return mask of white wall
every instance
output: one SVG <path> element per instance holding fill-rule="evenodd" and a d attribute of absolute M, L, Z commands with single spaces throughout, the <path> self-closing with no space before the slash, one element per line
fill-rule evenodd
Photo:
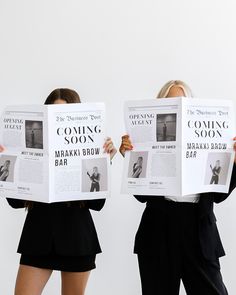
<path fill-rule="evenodd" d="M 96 1 L 66 0 L 37 1 L 27 0 L 0 0 L 0 109 L 7 104 L 24 103 L 42 103 L 50 91 L 57 87 L 69 87 L 77 89 L 84 101 L 105 101 L 109 112 L 109 131 L 117 147 L 124 130 L 122 119 L 122 108 L 124 99 L 154 98 L 161 85 L 171 79 L 182 79 L 192 86 L 195 94 L 200 97 L 231 98 L 235 100 L 236 54 L 236 33 L 235 1 L 206 0 L 158 0 L 121 0 L 117 1 L 105 0 Z M 113 164 L 112 199 L 108 200 L 103 211 L 94 215 L 103 251 L 97 260 L 97 270 L 92 272 L 87 290 L 87 295 L 97 294 L 110 295 L 141 295 L 136 257 L 132 253 L 134 236 L 144 207 L 129 196 L 120 195 L 120 178 L 122 166 L 121 156 L 117 155 Z M 15 254 L 25 214 L 22 209 L 17 211 L 7 206 L 5 200 L 1 200 L 0 207 L 0 294 L 13 294 L 14 282 L 18 266 L 19 255 Z M 218 223 L 227 253 L 226 257 L 222 259 L 222 272 L 230 294 L 236 294 L 236 282 L 234 278 L 234 267 L 236 260 L 236 217 L 235 212 L 236 192 L 231 197 L 217 208 Z M 47 295 L 59 294 L 60 282 L 59 274 L 55 273 L 43 293 Z"/>

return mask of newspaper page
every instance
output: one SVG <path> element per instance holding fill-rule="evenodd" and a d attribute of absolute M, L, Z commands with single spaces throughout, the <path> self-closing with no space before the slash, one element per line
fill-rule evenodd
<path fill-rule="evenodd" d="M 28 200 L 35 200 L 43 202 L 48 202 L 49 198 L 49 182 L 48 184 L 49 174 L 48 132 L 47 125 L 47 110 L 45 106 L 13 106 L 6 108 L 1 117 L 1 144 L 5 147 L 5 151 L 0 154 L 0 196 Z"/>
<path fill-rule="evenodd" d="M 233 103 L 229 100 L 197 99 L 182 98 L 183 111 L 182 124 L 183 139 L 182 146 L 183 156 L 182 167 L 182 195 L 193 194 L 203 192 L 228 192 L 228 191 L 234 159 L 233 144 L 233 138 L 235 134 L 234 107 Z"/>
<path fill-rule="evenodd" d="M 172 195 L 181 194 L 181 107 L 180 100 L 159 99 L 151 100 L 127 101 L 125 104 L 125 122 L 127 134 L 129 135 L 133 146 L 133 151 L 125 153 L 124 171 L 123 175 L 122 188 L 122 193 L 129 193 L 141 195 L 161 195 L 165 194 Z"/>
<path fill-rule="evenodd" d="M 233 109 L 232 102 L 228 101 L 181 98 L 167 98 L 163 99 L 130 101 L 125 102 L 125 121 L 127 134 L 129 135 L 134 148 L 131 152 L 126 152 L 125 158 L 122 187 L 122 192 L 139 195 L 168 196 L 175 196 L 179 197 L 208 191 L 217 192 L 227 192 L 229 185 L 232 170 L 234 155 L 233 149 L 234 123 Z"/>
<path fill-rule="evenodd" d="M 110 156 L 104 152 L 103 146 L 106 138 L 105 111 L 105 105 L 102 103 L 82 103 L 80 104 L 68 104 L 63 107 L 56 105 L 52 105 L 48 107 L 49 115 L 49 128 L 51 137 L 49 138 L 50 150 L 50 161 L 49 165 L 50 171 L 50 190 L 51 200 L 54 201 L 74 200 L 81 199 L 93 199 L 104 198 L 108 196 L 109 188 L 109 176 Z"/>
<path fill-rule="evenodd" d="M 1 143 L 5 147 L 5 151 L 0 155 L 0 196 L 26 200 L 36 201 L 49 203 L 63 201 L 104 198 L 108 196 L 109 188 L 109 156 L 103 153 L 103 146 L 106 134 L 106 129 L 105 107 L 103 103 L 82 103 L 80 104 L 70 104 L 35 106 L 10 106 L 6 108 L 1 117 Z"/>

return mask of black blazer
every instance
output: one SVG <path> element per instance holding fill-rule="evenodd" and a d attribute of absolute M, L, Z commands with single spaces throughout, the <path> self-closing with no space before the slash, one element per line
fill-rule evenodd
<path fill-rule="evenodd" d="M 49 204 L 37 202 L 33 202 L 33 208 L 28 210 L 17 252 L 19 253 L 40 255 L 49 253 L 53 250 L 62 255 L 70 255 L 74 256 L 81 255 L 92 255 L 101 252 L 101 251 L 95 227 L 89 209 L 97 210 L 97 211 L 101 210 L 105 202 L 104 198 L 99 200 L 77 201 L 55 203 Z M 8 203 L 14 208 L 23 208 L 25 205 L 25 201 L 7 198 Z"/>
<path fill-rule="evenodd" d="M 202 253 L 206 259 L 213 260 L 225 254 L 216 224 L 216 219 L 213 210 L 214 203 L 219 203 L 225 200 L 236 186 L 236 165 L 234 165 L 230 184 L 229 193 L 201 193 L 199 203 L 195 205 L 198 206 L 198 235 Z M 161 243 L 164 238 L 163 227 L 164 229 L 166 202 L 163 196 L 154 197 L 152 196 L 137 196 L 136 194 L 135 198 L 142 203 L 146 202 L 146 207 L 143 213 L 139 227 L 136 236 L 135 241 L 134 252 L 140 254 L 146 254 L 157 253 L 160 248 Z"/>

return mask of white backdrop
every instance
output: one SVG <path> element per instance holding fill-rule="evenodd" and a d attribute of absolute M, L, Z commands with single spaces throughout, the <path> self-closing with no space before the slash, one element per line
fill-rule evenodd
<path fill-rule="evenodd" d="M 236 22 L 235 11 L 236 5 L 234 0 L 223 1 L 217 0 L 164 0 L 121 0 L 117 1 L 105 0 L 66 0 L 43 0 L 39 1 L 25 0 L 0 0 L 0 110 L 7 104 L 24 103 L 42 103 L 51 90 L 57 87 L 68 87 L 76 89 L 84 101 L 105 101 L 109 112 L 109 133 L 118 147 L 124 129 L 122 114 L 123 100 L 128 99 L 154 98 L 162 85 L 169 79 L 182 79 L 191 85 L 195 94 L 199 97 L 226 98 L 236 99 L 235 90 L 236 64 L 236 36 L 235 32 Z M 112 198 L 108 200 L 105 207 L 101 212 L 93 214 L 104 253 L 98 256 L 96 270 L 91 273 L 86 295 L 102 294 L 107 295 L 141 295 L 136 257 L 132 254 L 134 237 L 144 207 L 130 196 L 120 195 L 120 189 L 122 162 L 121 156 L 117 154 L 112 166 Z M 24 210 L 13 210 L 7 205 L 5 200 L 0 200 L 0 294 L 13 295 L 14 282 L 18 266 L 19 255 L 15 253 L 25 216 Z M 224 279 L 230 294 L 236 294 L 236 282 L 234 272 L 236 257 L 236 233 L 235 229 L 236 219 L 236 193 L 234 192 L 228 200 L 216 208 L 218 224 L 227 254 L 221 261 Z M 59 294 L 60 284 L 60 276 L 55 271 L 45 290 L 44 295 Z M 186 294 L 182 289 L 181 294 Z"/>

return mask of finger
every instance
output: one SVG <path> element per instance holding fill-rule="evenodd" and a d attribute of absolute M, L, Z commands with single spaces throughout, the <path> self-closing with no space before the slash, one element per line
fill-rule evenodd
<path fill-rule="evenodd" d="M 126 139 L 122 139 L 122 143 L 128 142 L 131 143 L 131 142 L 130 138 L 124 138 Z"/>
<path fill-rule="evenodd" d="M 129 142 L 125 143 L 124 142 L 121 146 L 133 148 L 133 145 Z"/>
<path fill-rule="evenodd" d="M 108 136 L 105 140 L 103 147 L 104 147 L 111 142 L 112 142 L 111 138 L 109 137 Z"/>
<path fill-rule="evenodd" d="M 130 144 L 123 144 L 122 143 L 121 148 L 126 149 L 133 149 L 133 146 Z"/>
<path fill-rule="evenodd" d="M 103 150 L 107 150 L 106 151 L 112 147 L 114 147 L 112 140 L 111 142 L 110 142 L 103 147 L 105 149 Z"/>
<path fill-rule="evenodd" d="M 236 150 L 236 143 L 234 143 L 233 148 L 235 152 Z"/>
<path fill-rule="evenodd" d="M 110 151 L 113 147 L 113 144 L 111 143 L 107 145 L 106 145 L 104 149 L 105 152 L 109 152 L 109 149 Z"/>
<path fill-rule="evenodd" d="M 123 135 L 122 137 L 122 141 L 124 139 L 128 139 L 129 137 L 129 135 Z"/>
<path fill-rule="evenodd" d="M 107 145 L 107 150 L 109 151 L 113 149 L 114 147 L 112 141 L 111 143 Z"/>
<path fill-rule="evenodd" d="M 114 147 L 111 153 L 110 154 L 110 159 L 111 161 L 117 152 L 116 148 Z"/>
<path fill-rule="evenodd" d="M 105 143 L 111 141 L 111 139 L 112 138 L 109 137 L 105 138 Z"/>
<path fill-rule="evenodd" d="M 133 149 L 131 148 L 127 148 L 129 147 L 125 148 L 121 148 L 120 146 L 119 151 L 123 156 L 124 156 L 127 151 L 131 151 Z"/>
<path fill-rule="evenodd" d="M 108 153 L 111 154 L 118 152 L 117 151 L 115 147 L 111 147 L 113 148 L 108 149 Z"/>
<path fill-rule="evenodd" d="M 109 144 L 113 143 L 111 139 L 110 139 L 106 141 L 105 144 L 105 145 L 109 145 Z"/>
<path fill-rule="evenodd" d="M 113 146 L 109 149 L 109 153 L 112 154 L 117 152 L 117 149 Z"/>
<path fill-rule="evenodd" d="M 126 139 L 122 139 L 122 143 L 126 143 L 127 145 L 127 143 L 131 145 L 132 145 L 130 138 L 124 138 Z"/>

